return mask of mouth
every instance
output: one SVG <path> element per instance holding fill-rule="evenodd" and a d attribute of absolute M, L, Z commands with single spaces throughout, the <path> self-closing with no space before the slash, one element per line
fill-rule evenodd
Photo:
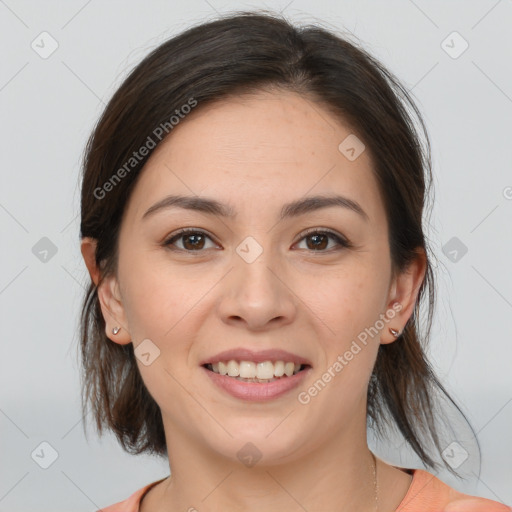
<path fill-rule="evenodd" d="M 254 402 L 265 402 L 287 396 L 307 379 L 312 370 L 312 366 L 305 363 L 279 360 L 275 361 L 265 360 L 259 362 L 233 359 L 223 360 L 218 359 L 213 362 L 200 365 L 206 375 L 218 390 L 228 394 L 237 399 Z"/>
<path fill-rule="evenodd" d="M 242 382 L 266 384 L 276 381 L 288 379 L 310 368 L 310 364 L 301 364 L 288 361 L 272 361 L 256 362 L 243 360 L 239 361 L 233 359 L 225 361 L 220 361 L 213 363 L 206 363 L 201 366 L 211 372 L 216 374 L 234 379 Z"/>

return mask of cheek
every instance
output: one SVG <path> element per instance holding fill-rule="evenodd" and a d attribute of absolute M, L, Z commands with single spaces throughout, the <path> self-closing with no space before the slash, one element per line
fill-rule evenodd
<path fill-rule="evenodd" d="M 381 276 L 385 273 L 369 265 L 355 264 L 347 266 L 336 272 L 325 272 L 316 276 L 310 275 L 300 279 L 299 296 L 313 314 L 322 321 L 327 332 L 332 335 L 327 337 L 337 341 L 348 341 L 366 327 L 373 324 L 379 315 L 385 291 L 384 281 Z"/>
<path fill-rule="evenodd" d="M 123 303 L 132 338 L 136 340 L 147 338 L 162 339 L 164 334 L 183 316 L 186 303 L 187 293 L 182 281 L 178 279 L 171 279 L 166 270 L 159 268 L 153 264 L 150 258 L 141 253 L 140 255 L 131 255 L 119 263 L 119 270 L 120 280 L 123 284 Z"/>
<path fill-rule="evenodd" d="M 212 312 L 211 299 L 213 295 L 209 293 L 222 277 L 222 273 L 212 271 L 206 272 L 199 272 L 191 267 L 187 269 L 177 267 L 172 269 L 164 257 L 153 258 L 141 252 L 140 256 L 133 258 L 119 269 L 124 272 L 120 278 L 124 284 L 123 291 L 123 300 L 129 328 L 135 347 L 144 339 L 150 339 L 159 347 L 162 359 L 172 360 L 173 365 L 178 361 L 182 365 L 197 336 L 198 331 Z"/>

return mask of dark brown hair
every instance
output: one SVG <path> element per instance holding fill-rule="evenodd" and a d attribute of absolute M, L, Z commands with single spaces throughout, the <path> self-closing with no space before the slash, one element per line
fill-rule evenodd
<path fill-rule="evenodd" d="M 404 86 L 373 57 L 361 47 L 317 25 L 297 27 L 278 15 L 261 12 L 237 12 L 191 28 L 161 44 L 137 65 L 111 98 L 88 141 L 84 156 L 81 198 L 81 236 L 97 239 L 96 263 L 100 269 L 101 279 L 116 272 L 118 235 L 125 207 L 144 165 L 154 148 L 135 162 L 130 158 L 141 148 L 159 144 L 167 135 L 172 136 L 173 118 L 188 110 L 183 106 L 194 104 L 197 110 L 210 103 L 240 94 L 276 89 L 295 91 L 328 109 L 350 127 L 370 152 L 373 168 L 387 212 L 390 249 L 394 272 L 401 272 L 416 257 L 418 248 L 425 249 L 428 268 L 412 315 L 397 342 L 381 345 L 368 389 L 367 416 L 370 425 L 382 434 L 384 425 L 390 418 L 425 465 L 433 468 L 437 466 L 427 447 L 428 440 L 441 452 L 434 411 L 434 392 L 440 391 L 469 422 L 438 380 L 425 354 L 431 328 L 435 294 L 430 252 L 423 229 L 422 220 L 432 182 L 429 138 L 419 111 Z M 82 405 L 84 414 L 90 403 L 99 434 L 105 426 L 113 431 L 126 452 L 167 456 L 167 450 L 160 408 L 149 393 L 138 371 L 132 344 L 120 345 L 108 340 L 95 284 L 91 283 L 85 297 L 81 318 Z M 411 112 L 417 116 L 425 141 L 422 146 Z M 423 335 L 419 316 L 425 301 L 427 313 Z"/>

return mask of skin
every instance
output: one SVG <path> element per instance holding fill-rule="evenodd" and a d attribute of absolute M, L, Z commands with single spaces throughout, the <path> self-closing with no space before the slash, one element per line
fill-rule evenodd
<path fill-rule="evenodd" d="M 380 344 L 396 342 L 388 327 L 401 331 L 411 315 L 426 270 L 423 251 L 405 272 L 393 276 L 389 249 L 387 218 L 367 150 L 351 162 L 337 148 L 352 130 L 313 100 L 290 92 L 264 91 L 257 94 L 219 102 L 192 112 L 150 156 L 127 206 L 120 231 L 118 272 L 101 283 L 99 295 L 108 337 L 115 343 L 139 345 L 147 337 L 160 349 L 160 354 L 148 367 L 137 361 L 144 382 L 162 411 L 172 476 L 151 489 L 142 501 L 141 511 L 215 510 L 274 511 L 375 510 L 372 461 L 366 438 L 366 398 L 368 383 Z M 237 346 L 255 349 L 282 348 L 310 359 L 313 369 L 303 385 L 279 398 L 263 403 L 247 402 L 230 396 L 215 387 L 199 365 L 204 358 Z M 374 324 L 397 301 L 403 308 L 306 406 L 298 402 L 298 393 L 309 388 L 351 345 L 357 335 Z M 167 194 L 207 196 L 231 205 L 238 213 L 234 220 L 176 208 L 161 211 L 142 221 L 143 213 Z M 307 196 L 338 193 L 359 202 L 369 220 L 346 208 L 331 207 L 277 222 L 282 204 Z M 412 482 L 410 475 L 378 459 L 379 510 L 396 510 Z M 317 250 L 313 239 L 302 234 L 308 228 L 329 228 L 347 238 L 354 246 L 346 249 L 327 237 Z M 263 253 L 251 264 L 240 257 L 235 249 L 249 235 L 261 245 Z M 190 237 L 176 239 L 173 251 L 163 243 L 183 226 L 207 232 L 196 250 Z M 250 468 L 241 463 L 236 453 L 249 441 L 263 454 L 257 464 Z M 94 264 L 94 239 L 83 239 L 82 254 L 93 280 L 98 283 L 98 270 Z M 112 335 L 113 326 L 121 326 L 120 334 Z"/>

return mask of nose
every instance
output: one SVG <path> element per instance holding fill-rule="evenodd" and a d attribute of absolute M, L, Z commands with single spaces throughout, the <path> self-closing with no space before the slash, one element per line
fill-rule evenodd
<path fill-rule="evenodd" d="M 223 281 L 222 295 L 218 310 L 224 322 L 233 325 L 239 324 L 252 331 L 259 331 L 284 326 L 294 321 L 298 299 L 293 292 L 293 285 L 289 273 L 285 273 L 275 262 L 267 259 L 264 251 L 255 262 L 249 263 L 238 257 L 234 257 L 234 266 Z"/>

